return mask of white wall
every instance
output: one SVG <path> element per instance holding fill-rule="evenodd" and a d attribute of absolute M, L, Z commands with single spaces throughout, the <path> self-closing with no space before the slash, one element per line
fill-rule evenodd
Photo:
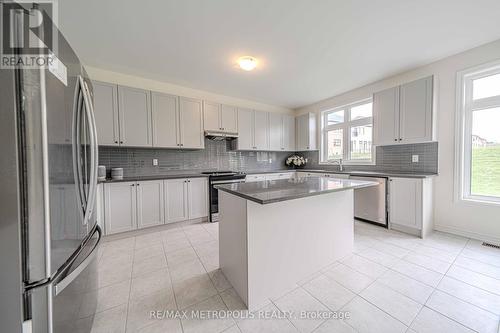
<path fill-rule="evenodd" d="M 240 107 L 245 108 L 249 108 L 263 111 L 287 113 L 293 114 L 293 110 L 277 106 L 270 105 L 247 100 L 189 88 L 169 83 L 116 72 L 89 66 L 84 66 L 91 79 L 133 87 L 176 95 L 201 99 Z"/>
<path fill-rule="evenodd" d="M 500 59 L 500 40 L 487 44 L 416 69 L 397 75 L 296 110 L 297 115 L 307 112 L 315 112 L 333 106 L 339 106 L 360 99 L 370 97 L 374 92 L 433 74 L 436 76 L 436 95 L 437 136 L 439 143 L 439 176 L 435 178 L 435 192 L 434 213 L 435 229 L 489 241 L 500 243 L 500 206 L 460 202 L 454 201 L 454 176 L 455 150 L 456 76 L 458 71 Z"/>

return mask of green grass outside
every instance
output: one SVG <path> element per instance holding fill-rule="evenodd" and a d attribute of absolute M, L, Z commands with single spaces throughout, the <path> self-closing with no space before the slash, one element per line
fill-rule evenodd
<path fill-rule="evenodd" d="M 475 147 L 472 151 L 472 166 L 471 193 L 472 195 L 495 196 L 500 197 L 500 145 L 494 145 L 496 146 L 482 147 Z"/>

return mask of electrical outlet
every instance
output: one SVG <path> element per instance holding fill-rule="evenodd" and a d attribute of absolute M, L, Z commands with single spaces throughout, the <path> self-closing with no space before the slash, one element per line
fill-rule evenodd
<path fill-rule="evenodd" d="M 418 163 L 419 161 L 419 155 L 412 155 L 412 162 L 414 163 Z"/>
<path fill-rule="evenodd" d="M 154 158 L 152 161 L 153 166 L 158 166 L 158 159 Z"/>

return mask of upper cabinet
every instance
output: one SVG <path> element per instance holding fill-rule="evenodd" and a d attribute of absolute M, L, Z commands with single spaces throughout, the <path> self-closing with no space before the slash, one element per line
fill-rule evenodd
<path fill-rule="evenodd" d="M 238 139 L 236 140 L 236 150 L 258 150 L 262 151 L 269 150 L 269 127 L 268 118 L 269 114 L 266 112 L 257 111 L 248 109 L 240 109 L 238 111 Z"/>
<path fill-rule="evenodd" d="M 184 97 L 179 97 L 179 113 L 180 135 L 180 144 L 182 148 L 200 149 L 204 148 L 203 114 L 202 109 L 202 100 Z"/>
<path fill-rule="evenodd" d="M 316 150 L 316 115 L 313 113 L 307 113 L 296 117 L 296 151 Z"/>
<path fill-rule="evenodd" d="M 94 109 L 98 138 L 98 143 L 101 145 L 119 145 L 120 138 L 119 133 L 118 96 L 117 85 L 102 82 L 92 81 L 93 89 L 94 105 Z"/>
<path fill-rule="evenodd" d="M 180 140 L 178 118 L 179 120 L 178 107 L 178 97 L 176 96 L 161 93 L 153 92 L 151 93 L 152 107 L 153 129 L 153 147 L 174 148 L 180 148 Z"/>
<path fill-rule="evenodd" d="M 228 133 L 237 133 L 238 131 L 237 123 L 238 125 L 237 108 L 232 106 L 206 101 L 205 100 L 203 105 L 204 123 L 204 129 L 207 131 L 212 131 Z"/>
<path fill-rule="evenodd" d="M 275 113 L 269 113 L 269 149 L 272 151 L 295 151 L 295 121 L 294 117 L 285 114 Z"/>
<path fill-rule="evenodd" d="M 431 76 L 396 87 L 388 89 L 374 94 L 374 145 L 381 145 L 404 144 L 413 143 L 428 142 L 434 140 L 433 111 L 433 77 Z"/>
<path fill-rule="evenodd" d="M 150 97 L 150 91 L 130 87 L 118 86 L 118 102 L 120 133 L 120 143 L 125 146 L 144 147 L 152 147 L 152 129 Z"/>
<path fill-rule="evenodd" d="M 234 141 L 236 142 L 236 149 L 241 150 L 255 150 L 254 139 L 254 111 L 249 109 L 238 108 L 238 139 Z"/>

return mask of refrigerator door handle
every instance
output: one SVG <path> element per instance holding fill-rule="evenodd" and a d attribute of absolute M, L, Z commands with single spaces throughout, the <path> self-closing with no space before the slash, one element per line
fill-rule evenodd
<path fill-rule="evenodd" d="M 77 80 L 75 91 L 75 97 L 74 104 L 72 140 L 73 148 L 73 167 L 76 190 L 78 201 L 80 205 L 82 216 L 85 216 L 86 205 L 85 204 L 85 196 L 83 187 L 82 168 L 80 159 L 81 155 L 80 138 L 81 134 L 80 129 L 81 131 L 81 115 L 83 104 L 82 98 L 82 94 L 79 80 Z"/>
<path fill-rule="evenodd" d="M 102 232 L 99 226 L 96 226 L 96 230 L 94 231 L 98 233 L 98 238 L 95 245 L 92 249 L 90 253 L 80 264 L 77 268 L 76 268 L 69 274 L 56 284 L 54 286 L 53 290 L 54 296 L 57 296 L 80 275 L 81 272 L 85 270 L 86 267 L 90 264 L 97 254 L 97 250 L 101 240 Z M 76 256 L 75 259 L 76 261 Z"/>
<path fill-rule="evenodd" d="M 97 189 L 97 179 L 98 157 L 98 149 L 96 127 L 94 115 L 93 110 L 93 106 L 90 94 L 87 83 L 83 80 L 82 76 L 79 76 L 80 84 L 82 89 L 84 104 L 85 102 L 85 110 L 87 115 L 87 119 L 90 131 L 90 146 L 91 150 L 90 177 L 90 186 L 84 223 L 87 224 L 93 212 L 95 200 Z"/>

